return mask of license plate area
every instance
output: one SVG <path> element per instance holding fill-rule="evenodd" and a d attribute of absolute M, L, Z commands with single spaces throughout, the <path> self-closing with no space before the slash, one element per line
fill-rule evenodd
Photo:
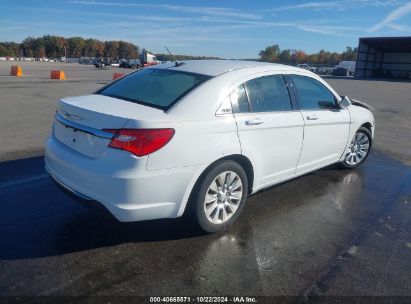
<path fill-rule="evenodd" d="M 65 125 L 58 121 L 55 121 L 54 130 L 54 134 L 55 138 L 65 145 L 78 152 L 89 157 L 95 158 L 100 156 L 108 146 L 110 140 L 100 137 L 96 136 L 92 134 L 84 132 L 71 126 Z"/>

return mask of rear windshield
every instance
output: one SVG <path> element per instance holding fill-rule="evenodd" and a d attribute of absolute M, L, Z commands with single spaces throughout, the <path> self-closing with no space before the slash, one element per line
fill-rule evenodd
<path fill-rule="evenodd" d="M 97 92 L 97 94 L 113 97 L 165 110 L 169 108 L 176 102 L 189 92 L 202 83 L 211 78 L 211 76 L 164 69 L 157 69 L 149 68 L 135 72 L 104 88 Z"/>

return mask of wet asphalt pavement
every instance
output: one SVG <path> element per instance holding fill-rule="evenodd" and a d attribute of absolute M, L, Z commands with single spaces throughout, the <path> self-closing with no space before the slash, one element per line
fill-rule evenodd
<path fill-rule="evenodd" d="M 299 296 L 332 295 L 411 295 L 411 168 L 374 150 L 366 163 L 356 170 L 344 171 L 332 166 L 279 185 L 250 197 L 238 222 L 228 231 L 212 235 L 205 235 L 191 229 L 184 219 L 151 221 L 134 223 L 119 223 L 97 211 L 79 204 L 56 187 L 44 171 L 42 157 L 0 163 L 0 295 L 150 295 L 295 295 Z"/>
<path fill-rule="evenodd" d="M 25 77 L 9 77 L 10 63 L 0 61 L 0 136 L 1 140 L 0 151 L 0 304 L 14 298 L 4 296 L 62 295 L 71 296 L 136 296 L 230 295 L 235 296 L 290 295 L 316 302 L 316 295 L 377 295 L 411 296 L 411 164 L 410 83 L 402 81 L 356 80 L 344 77 L 325 77 L 327 81 L 341 94 L 359 99 L 373 105 L 377 123 L 374 152 L 363 166 L 354 171 L 341 171 L 332 166 L 279 185 L 250 197 L 238 222 L 226 232 L 212 235 L 205 235 L 193 230 L 184 219 L 164 220 L 122 224 L 99 212 L 81 205 L 56 187 L 46 175 L 42 157 L 26 158 L 44 154 L 43 141 L 49 132 L 58 99 L 62 96 L 88 94 L 110 81 L 114 72 L 131 72 L 124 69 L 96 69 L 91 66 L 51 63 L 21 62 Z M 63 69 L 68 80 L 59 82 L 49 79 L 50 69 Z M 383 298 L 383 303 L 411 303 L 411 298 Z M 62 298 L 50 297 L 50 303 L 61 302 Z M 374 302 L 380 298 L 368 298 L 361 303 Z M 342 298 L 344 302 L 352 302 L 353 298 Z M 320 302 L 327 302 L 327 298 L 321 298 Z M 133 298 L 122 300 L 140 301 Z"/>

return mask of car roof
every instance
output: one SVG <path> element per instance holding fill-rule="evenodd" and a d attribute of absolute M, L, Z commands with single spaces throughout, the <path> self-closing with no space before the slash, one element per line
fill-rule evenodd
<path fill-rule="evenodd" d="M 280 64 L 275 64 L 271 63 L 254 61 L 236 60 L 189 60 L 185 61 L 181 61 L 166 63 L 154 66 L 151 68 L 162 69 L 168 69 L 181 71 L 213 76 L 217 76 L 221 74 L 235 70 L 247 68 L 260 67 L 266 66 L 269 68 L 277 68 L 283 70 L 292 69 L 293 67 L 288 66 Z"/>

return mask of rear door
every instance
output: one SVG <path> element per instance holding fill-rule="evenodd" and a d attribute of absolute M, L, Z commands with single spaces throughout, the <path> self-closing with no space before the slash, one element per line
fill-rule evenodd
<path fill-rule="evenodd" d="M 276 181 L 282 180 L 294 174 L 301 149 L 303 138 L 303 121 L 300 111 L 294 109 L 283 75 L 278 74 L 259 77 L 249 80 L 238 86 L 230 95 L 237 124 L 242 153 L 253 161 L 255 179 L 254 184 L 256 190 Z"/>
<path fill-rule="evenodd" d="M 338 106 L 336 97 L 333 92 L 317 79 L 304 75 L 291 74 L 287 76 L 291 83 L 302 115 L 304 120 L 304 139 L 303 146 L 297 168 L 296 173 L 301 173 L 315 169 L 338 161 L 346 147 L 349 133 L 350 116 L 347 109 L 342 109 Z"/>

